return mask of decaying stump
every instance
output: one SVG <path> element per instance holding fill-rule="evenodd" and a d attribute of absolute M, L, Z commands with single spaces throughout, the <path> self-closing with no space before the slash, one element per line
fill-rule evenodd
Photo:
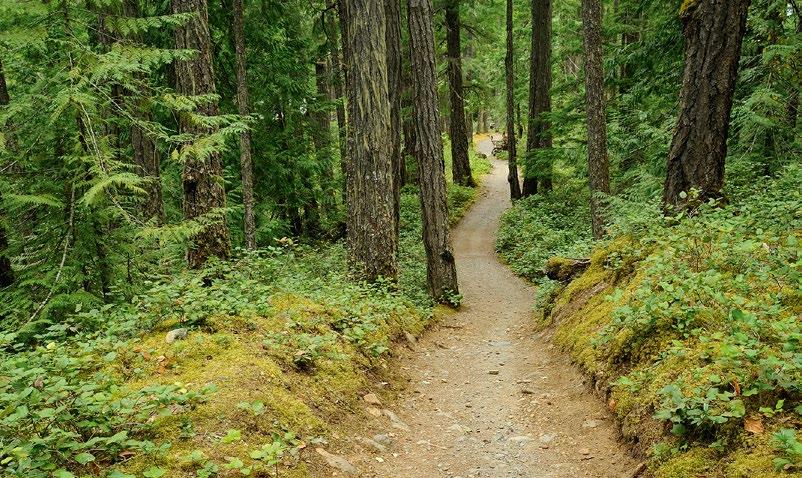
<path fill-rule="evenodd" d="M 562 282 L 568 282 L 578 275 L 585 271 L 590 265 L 590 259 L 584 258 L 576 259 L 556 256 L 549 259 L 546 264 L 544 272 L 549 279 L 556 280 Z"/>

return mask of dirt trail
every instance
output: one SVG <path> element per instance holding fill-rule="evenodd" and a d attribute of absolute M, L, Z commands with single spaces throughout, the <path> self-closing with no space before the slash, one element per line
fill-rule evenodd
<path fill-rule="evenodd" d="M 533 289 L 499 262 L 494 251 L 494 240 L 501 213 L 509 206 L 506 164 L 493 159 L 493 170 L 484 181 L 484 194 L 453 232 L 461 291 L 465 298 L 461 310 L 430 332 L 399 363 L 411 380 L 399 403 L 390 406 L 410 430 L 389 427 L 385 418 L 377 419 L 372 432 L 393 434 L 393 444 L 383 453 L 367 451 L 352 461 L 365 476 L 403 478 L 468 477 L 630 477 L 637 465 L 616 440 L 613 422 L 605 406 L 587 391 L 580 375 L 544 335 L 535 331 L 533 317 Z M 489 155 L 493 145 L 487 139 L 479 145 L 479 150 Z"/>

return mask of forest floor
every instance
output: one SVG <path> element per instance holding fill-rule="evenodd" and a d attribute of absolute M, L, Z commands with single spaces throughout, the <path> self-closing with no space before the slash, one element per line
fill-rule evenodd
<path fill-rule="evenodd" d="M 552 346 L 547 332 L 538 331 L 533 316 L 533 289 L 523 280 L 513 275 L 498 259 L 493 248 L 500 215 L 509 205 L 505 163 L 493 158 L 493 169 L 483 182 L 484 193 L 452 233 L 463 301 L 460 311 L 449 316 L 401 356 L 396 364 L 409 381 L 399 400 L 383 405 L 395 411 L 388 434 L 386 417 L 374 419 L 365 435 L 377 434 L 386 443 L 393 442 L 383 454 L 379 446 L 351 458 L 363 476 L 404 478 L 455 477 L 572 477 L 631 477 L 638 465 L 618 441 L 613 419 L 604 404 L 587 389 L 582 377 L 564 354 Z M 477 146 L 479 151 L 491 157 L 492 143 L 484 138 Z"/>

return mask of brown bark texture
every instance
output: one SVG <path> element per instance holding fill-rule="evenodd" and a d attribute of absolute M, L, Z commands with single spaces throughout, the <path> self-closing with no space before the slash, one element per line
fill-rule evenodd
<path fill-rule="evenodd" d="M 552 82 L 551 54 L 552 14 L 551 0 L 532 0 L 531 14 L 532 18 L 531 50 L 529 88 L 529 104 L 527 138 L 527 156 L 531 158 L 538 150 L 552 148 L 552 137 L 548 120 L 543 115 L 551 112 L 551 98 L 550 93 Z M 546 164 L 542 171 L 531 171 L 526 167 L 522 195 L 529 196 L 538 192 L 538 178 L 544 191 L 550 191 L 552 187 L 551 164 Z"/>
<path fill-rule="evenodd" d="M 253 167 L 250 130 L 245 130 L 240 137 L 240 163 L 242 186 L 242 194 L 244 214 L 243 225 L 246 249 L 252 250 L 256 248 L 256 229 L 254 208 L 255 204 L 254 194 Z M 243 0 L 233 0 L 234 13 L 233 32 L 235 46 L 237 75 L 237 99 L 238 113 L 243 116 L 248 116 L 250 112 L 250 106 L 249 91 L 247 81 L 246 55 L 244 31 L 244 23 Z"/>
<path fill-rule="evenodd" d="M 606 125 L 602 59 L 602 5 L 600 0 L 582 0 L 582 17 L 585 58 L 585 75 L 589 187 L 591 196 L 590 203 L 593 238 L 600 239 L 605 233 L 605 220 L 603 216 L 604 203 L 603 196 L 610 194 L 609 177 L 609 163 L 607 147 L 607 134 Z"/>
<path fill-rule="evenodd" d="M 663 193 L 663 204 L 667 211 L 687 205 L 687 198 L 680 197 L 692 189 L 699 190 L 699 200 L 716 199 L 721 197 L 723 186 L 728 133 L 742 41 L 745 30 L 749 0 L 695 0 L 685 2 L 680 11 L 685 41 L 684 57 L 685 65 L 679 103 L 679 115 L 668 157 L 666 178 Z"/>
<path fill-rule="evenodd" d="M 10 285 L 14 282 L 14 275 L 10 260 L 6 254 L 8 246 L 8 241 L 5 228 L 0 223 L 0 287 L 6 287 Z M 7 86 L 2 60 L 0 60 L 0 107 L 4 107 L 10 105 L 10 97 Z M 5 135 L 10 137 L 5 138 L 7 147 L 11 150 L 15 149 L 15 144 L 11 138 L 12 131 L 4 125 L 1 125 L 3 128 Z"/>
<path fill-rule="evenodd" d="M 514 100 L 514 78 L 513 63 L 514 59 L 513 36 L 513 0 L 507 0 L 506 7 L 506 54 L 505 61 L 506 83 L 506 124 L 508 159 L 508 180 L 510 187 L 510 195 L 513 200 L 520 198 L 521 194 L 517 168 L 516 147 L 516 142 Z"/>
<path fill-rule="evenodd" d="M 165 216 L 160 169 L 160 155 L 156 144 L 143 126 L 135 122 L 131 127 L 131 139 L 133 155 L 133 163 L 137 172 L 144 180 L 143 188 L 146 193 L 146 197 L 141 206 L 142 217 L 147 221 L 154 221 L 157 226 L 165 223 Z M 137 18 L 141 14 L 137 0 L 124 0 L 123 5 L 123 12 L 125 16 Z M 153 119 L 146 104 L 134 108 L 133 112 L 141 122 L 149 122 Z M 133 93 L 127 91 L 123 93 L 127 97 Z"/>
<path fill-rule="evenodd" d="M 230 252 L 230 240 L 225 218 L 225 193 L 222 183 L 222 163 L 220 153 L 214 152 L 203 157 L 193 153 L 186 155 L 182 173 L 184 218 L 191 220 L 214 214 L 218 217 L 201 219 L 207 225 L 195 237 L 187 252 L 188 265 L 192 268 L 200 268 L 211 255 L 226 259 Z M 192 59 L 177 62 L 175 67 L 177 90 L 182 95 L 208 95 L 216 92 L 212 62 L 212 48 L 208 23 L 208 14 L 206 0 L 172 0 L 172 9 L 174 13 L 196 12 L 197 16 L 185 24 L 175 29 L 176 48 L 198 51 Z M 196 123 L 188 114 L 183 114 L 179 121 L 179 131 L 195 135 L 204 135 L 214 132 L 207 127 Z M 206 102 L 198 107 L 197 114 L 214 117 L 219 112 L 217 102 Z"/>
<path fill-rule="evenodd" d="M 419 178 L 423 225 L 423 239 L 427 256 L 427 284 L 433 299 L 442 300 L 447 293 L 458 293 L 457 275 L 450 236 L 446 194 L 445 170 L 438 104 L 434 34 L 432 24 L 432 0 L 409 0 L 408 9 L 411 61 L 414 89 L 413 110 Z"/>
<path fill-rule="evenodd" d="M 331 74 L 331 85 L 334 99 L 336 102 L 336 114 L 338 129 L 338 145 L 340 153 L 341 168 L 344 175 L 347 143 L 346 128 L 346 117 L 344 101 L 344 90 L 343 86 L 344 82 L 343 67 L 339 47 L 340 42 L 336 17 L 331 14 L 331 19 L 327 22 L 326 27 L 332 69 Z M 327 9 L 331 9 L 336 6 L 333 0 L 327 1 Z"/>
<path fill-rule="evenodd" d="M 452 165 L 452 177 L 456 184 L 467 186 L 476 186 L 470 169 L 467 132 L 465 126 L 465 122 L 460 119 L 465 118 L 464 95 L 462 71 L 459 5 L 459 0 L 448 0 L 445 9 L 446 40 L 447 46 L 447 69 L 448 73 L 450 106 L 449 134 L 451 141 Z"/>
<path fill-rule="evenodd" d="M 401 146 L 401 127 L 402 62 L 401 27 L 401 0 L 385 0 L 386 28 L 385 34 L 387 53 L 388 91 L 390 103 L 391 145 L 391 158 L 393 170 L 393 188 L 396 235 L 398 235 L 400 216 L 400 191 L 402 184 L 402 164 L 403 160 Z"/>
<path fill-rule="evenodd" d="M 395 279 L 397 275 L 397 246 L 393 167 L 392 161 L 390 105 L 388 87 L 384 0 L 344 0 L 347 17 L 347 42 L 348 78 L 347 82 L 349 126 L 348 131 L 348 161 L 346 173 L 348 218 L 347 233 L 349 268 L 354 278 L 373 282 L 380 277 Z"/>

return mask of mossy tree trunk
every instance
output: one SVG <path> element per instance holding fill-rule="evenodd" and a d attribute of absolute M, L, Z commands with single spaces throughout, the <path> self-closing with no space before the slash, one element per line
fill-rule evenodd
<path fill-rule="evenodd" d="M 609 177 L 609 163 L 607 147 L 607 135 L 605 113 L 605 95 L 603 79 L 602 52 L 602 7 L 601 0 L 582 0 L 583 46 L 584 44 L 587 132 L 588 165 L 590 196 L 590 203 L 593 238 L 600 239 L 605 233 L 604 203 L 603 196 L 610 194 Z"/>
<path fill-rule="evenodd" d="M 550 0 L 532 0 L 531 13 L 532 23 L 529 89 L 529 112 L 527 140 L 527 156 L 530 160 L 540 150 L 552 148 L 552 138 L 549 121 L 544 116 L 551 112 L 551 98 L 550 93 L 552 81 L 551 56 L 552 9 Z M 538 192 L 538 178 L 544 191 L 551 191 L 552 184 L 551 164 L 540 161 L 538 165 L 543 164 L 542 169 L 533 171 L 527 166 L 523 183 L 522 196 L 529 196 Z"/>
<path fill-rule="evenodd" d="M 240 139 L 240 162 L 242 186 L 243 207 L 244 211 L 243 225 L 246 249 L 252 250 L 256 248 L 256 229 L 254 208 L 255 204 L 254 193 L 252 152 L 250 130 L 241 132 Z M 237 103 L 239 115 L 246 116 L 250 115 L 250 96 L 247 81 L 246 58 L 244 30 L 243 0 L 233 0 L 233 34 L 235 46 L 237 86 Z M 324 135 L 328 135 L 327 129 Z"/>
<path fill-rule="evenodd" d="M 185 158 L 182 174 L 184 217 L 189 220 L 199 220 L 206 225 L 194 238 L 187 252 L 188 265 L 192 268 L 200 268 L 211 255 L 226 259 L 230 252 L 230 241 L 224 213 L 225 203 L 225 193 L 222 180 L 222 161 L 218 151 L 202 155 L 190 151 Z M 208 14 L 206 0 L 172 0 L 172 9 L 174 13 L 194 12 L 196 16 L 185 24 L 175 29 L 176 48 L 198 51 L 192 59 L 176 62 L 175 69 L 177 90 L 180 94 L 192 96 L 215 94 L 216 90 L 212 61 L 212 48 L 208 23 Z M 182 114 L 179 121 L 180 132 L 195 136 L 212 134 L 213 130 L 206 126 L 200 125 L 188 114 Z M 197 113 L 206 116 L 216 116 L 219 112 L 217 102 L 206 102 L 199 106 Z"/>
<path fill-rule="evenodd" d="M 686 0 L 680 9 L 685 45 L 684 55 L 685 65 L 679 104 L 679 115 L 668 157 L 666 178 L 663 193 L 664 208 L 670 211 L 687 204 L 686 193 L 693 189 L 700 191 L 698 200 L 717 199 L 722 195 L 729 125 L 742 41 L 745 30 L 749 0 Z"/>
<path fill-rule="evenodd" d="M 387 66 L 385 0 L 345 0 L 346 22 L 348 114 L 349 118 L 347 165 L 346 171 L 348 220 L 347 225 L 348 259 L 350 270 L 355 279 L 373 281 L 380 277 L 395 279 L 397 275 L 397 245 L 394 188 L 394 172 L 392 160 L 392 131 Z"/>
<path fill-rule="evenodd" d="M 517 169 L 516 146 L 514 90 L 514 77 L 513 64 L 514 60 L 513 37 L 513 0 L 507 0 L 506 7 L 506 53 L 505 62 L 506 84 L 506 123 L 508 158 L 508 181 L 510 188 L 510 195 L 513 200 L 520 198 L 521 194 L 520 186 Z"/>
<path fill-rule="evenodd" d="M 415 151 L 417 156 L 423 224 L 423 238 L 427 256 L 427 282 L 430 293 L 437 300 L 443 300 L 446 293 L 458 293 L 456 269 L 450 237 L 446 195 L 445 172 L 437 93 L 437 78 L 431 0 L 408 0 L 408 15 L 411 59 L 414 89 L 413 110 L 416 144 Z"/>
<path fill-rule="evenodd" d="M 455 183 L 466 186 L 476 186 L 470 168 L 467 132 L 465 126 L 464 88 L 463 86 L 460 31 L 459 0 L 447 0 L 445 8 L 446 41 L 447 45 L 447 67 L 449 83 L 450 113 L 448 124 L 449 134 L 451 141 L 452 165 L 452 175 Z"/>

